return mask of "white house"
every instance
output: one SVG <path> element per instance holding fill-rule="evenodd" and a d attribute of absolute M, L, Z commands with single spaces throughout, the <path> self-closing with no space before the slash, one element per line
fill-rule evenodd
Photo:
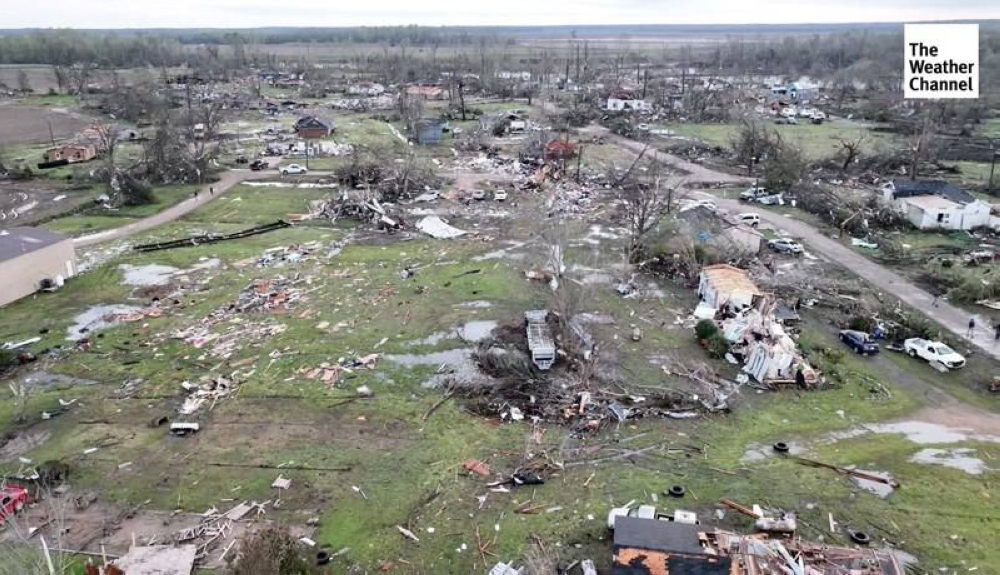
<path fill-rule="evenodd" d="M 518 80 L 526 82 L 531 81 L 532 75 L 530 71 L 497 71 L 497 78 L 503 80 Z"/>
<path fill-rule="evenodd" d="M 609 111 L 640 111 L 647 112 L 652 110 L 651 104 L 644 100 L 636 97 L 630 93 L 622 91 L 612 92 L 608 99 L 606 109 Z"/>
<path fill-rule="evenodd" d="M 347 92 L 352 95 L 369 96 L 379 96 L 386 92 L 385 86 L 379 83 L 369 82 L 361 82 L 359 83 L 351 84 L 348 88 Z"/>
<path fill-rule="evenodd" d="M 976 198 L 966 191 L 949 182 L 941 181 L 926 181 L 894 180 L 883 187 L 884 199 L 904 214 L 915 227 L 925 230 L 930 229 L 967 230 L 991 225 L 991 204 Z"/>

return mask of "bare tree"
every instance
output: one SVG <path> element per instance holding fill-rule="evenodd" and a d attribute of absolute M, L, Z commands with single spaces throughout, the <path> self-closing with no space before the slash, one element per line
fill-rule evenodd
<path fill-rule="evenodd" d="M 619 180 L 619 199 L 623 202 L 629 239 L 627 250 L 628 262 L 634 264 L 642 262 L 647 250 L 647 239 L 650 233 L 655 230 L 663 217 L 671 212 L 674 206 L 684 196 L 683 181 L 668 181 L 660 172 L 658 163 L 652 162 L 652 169 L 642 178 L 631 176 L 623 180 Z M 630 173 L 635 174 L 634 170 L 630 169 Z"/>
<path fill-rule="evenodd" d="M 929 114 L 924 114 L 919 123 L 916 132 L 910 138 L 908 143 L 909 165 L 909 175 L 910 179 L 915 179 L 919 176 L 920 162 L 929 161 L 936 151 L 938 142 L 936 138 L 937 134 L 938 125 L 934 118 Z"/>
<path fill-rule="evenodd" d="M 753 176 L 755 167 L 764 160 L 774 147 L 775 133 L 771 130 L 754 119 L 746 118 L 741 121 L 741 126 L 736 138 L 732 141 L 731 146 L 739 163 L 747 166 L 747 175 Z"/>
<path fill-rule="evenodd" d="M 198 176 L 198 183 L 202 183 L 209 169 L 210 162 L 217 156 L 219 144 L 217 140 L 218 131 L 223 118 L 223 108 L 221 102 L 211 102 L 198 106 L 188 105 L 188 120 L 186 132 L 187 149 Z"/>
<path fill-rule="evenodd" d="M 109 122 L 107 123 L 97 123 L 93 127 L 97 135 L 97 142 L 99 151 L 102 155 L 106 180 L 109 190 L 113 191 L 112 198 L 112 203 L 116 204 L 120 202 L 120 189 L 117 178 L 117 170 L 115 158 L 116 149 L 119 142 L 120 132 L 118 124 Z"/>
<path fill-rule="evenodd" d="M 862 148 L 868 137 L 867 133 L 863 128 L 859 130 L 858 135 L 854 138 L 846 138 L 842 137 L 837 140 L 840 146 L 839 154 L 842 159 L 841 170 L 845 172 L 849 169 L 850 165 L 860 158 Z"/>
<path fill-rule="evenodd" d="M 32 92 L 29 79 L 27 73 L 23 69 L 19 69 L 17 74 L 18 90 L 23 94 L 27 94 Z"/>

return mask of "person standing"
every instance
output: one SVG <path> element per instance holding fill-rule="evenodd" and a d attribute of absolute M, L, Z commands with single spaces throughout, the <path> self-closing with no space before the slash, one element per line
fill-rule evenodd
<path fill-rule="evenodd" d="M 974 332 L 976 324 L 975 318 L 970 318 L 966 335 L 969 339 L 974 339 Z"/>

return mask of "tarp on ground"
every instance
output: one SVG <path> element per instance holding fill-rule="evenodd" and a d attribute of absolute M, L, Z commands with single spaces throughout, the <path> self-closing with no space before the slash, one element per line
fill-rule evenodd
<path fill-rule="evenodd" d="M 419 231 L 438 239 L 453 239 L 462 236 L 468 232 L 451 226 L 437 216 L 427 216 L 418 222 L 416 226 Z"/>

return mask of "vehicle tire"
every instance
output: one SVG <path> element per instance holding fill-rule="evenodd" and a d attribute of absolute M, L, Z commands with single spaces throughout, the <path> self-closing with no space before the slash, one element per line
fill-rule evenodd
<path fill-rule="evenodd" d="M 908 353 L 910 357 L 915 358 L 917 358 L 917 353 L 915 349 L 911 349 L 906 352 Z"/>
<path fill-rule="evenodd" d="M 864 355 L 864 353 L 863 349 L 859 347 L 855 347 L 854 350 L 858 355 Z"/>
<path fill-rule="evenodd" d="M 852 541 L 860 545 L 867 545 L 871 542 L 871 538 L 868 534 L 864 532 L 851 530 L 849 532 L 849 536 Z"/>
<path fill-rule="evenodd" d="M 784 454 L 790 452 L 790 447 L 787 443 L 783 442 L 777 442 L 773 444 L 773 451 Z"/>
<path fill-rule="evenodd" d="M 758 228 L 759 224 L 760 223 L 754 223 L 750 226 L 754 229 Z"/>
<path fill-rule="evenodd" d="M 283 175 L 288 175 L 288 171 L 286 170 L 282 170 L 281 173 Z"/>
<path fill-rule="evenodd" d="M 668 493 L 671 497 L 680 498 L 684 496 L 686 492 L 686 490 L 683 486 L 679 485 L 675 485 L 668 488 Z"/>
<path fill-rule="evenodd" d="M 840 341 L 846 343 L 846 336 L 843 334 L 838 334 L 838 339 L 839 337 Z"/>
<path fill-rule="evenodd" d="M 320 566 L 329 564 L 330 560 L 330 556 L 329 552 L 325 551 L 319 551 L 316 555 L 316 564 Z"/>

